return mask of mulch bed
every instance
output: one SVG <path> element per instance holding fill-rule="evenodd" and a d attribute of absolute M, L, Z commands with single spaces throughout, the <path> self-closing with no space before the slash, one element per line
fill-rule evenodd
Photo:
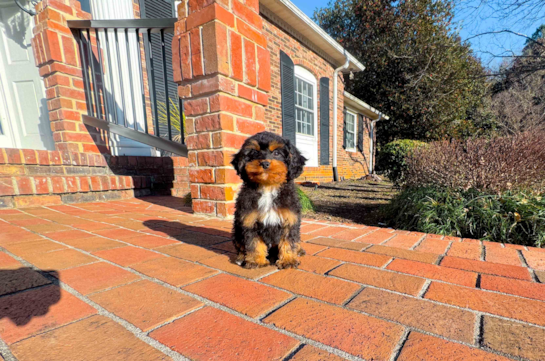
<path fill-rule="evenodd" d="M 398 192 L 391 182 L 386 181 L 348 180 L 340 182 L 323 183 L 316 187 L 302 185 L 301 188 L 309 197 L 313 201 L 316 211 L 315 213 L 305 213 L 303 217 L 315 219 L 349 223 L 354 223 L 377 226 L 384 225 L 380 213 L 380 208 L 389 202 L 390 199 Z"/>

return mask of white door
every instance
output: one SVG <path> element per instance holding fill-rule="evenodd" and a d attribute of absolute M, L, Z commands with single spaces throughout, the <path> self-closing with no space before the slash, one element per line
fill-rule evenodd
<path fill-rule="evenodd" d="M 317 126 L 317 86 L 316 79 L 309 71 L 296 65 L 295 70 L 295 107 L 296 129 L 296 146 L 307 159 L 306 166 L 313 167 L 318 167 Z"/>
<path fill-rule="evenodd" d="M 106 41 L 104 30 L 99 30 L 99 37 L 101 44 L 101 50 L 105 57 L 110 56 L 112 62 L 103 62 L 104 70 L 108 75 L 111 70 L 114 85 L 110 84 L 110 76 L 104 76 L 109 108 L 112 113 L 108 116 L 114 119 L 113 111 L 117 112 L 117 119 L 123 120 L 126 116 L 128 126 L 132 128 L 136 122 L 138 130 L 144 130 L 144 118 L 141 91 L 140 66 L 138 60 L 139 52 L 135 34 L 135 30 L 129 30 L 129 42 L 127 43 L 123 30 L 118 32 L 119 53 L 115 46 L 115 34 L 113 30 L 108 30 L 109 47 L 105 47 Z M 94 20 L 125 19 L 134 19 L 133 0 L 90 0 L 91 12 Z M 155 155 L 156 151 L 149 146 L 121 136 L 110 133 L 110 137 L 113 155 L 120 155 L 145 156 Z M 131 89 L 129 71 L 132 75 L 132 84 L 133 94 L 129 94 Z M 117 66 L 119 54 L 119 61 L 122 65 L 121 72 Z M 135 111 L 131 108 L 134 100 Z M 122 87 L 124 91 L 124 97 L 121 93 Z M 125 107 L 125 115 L 123 111 L 123 103 Z M 130 55 L 131 62 L 127 61 Z M 107 68 L 111 64 L 111 69 Z M 136 119 L 133 118 L 136 113 Z"/>
<path fill-rule="evenodd" d="M 31 46 L 32 31 L 34 24 L 34 19 L 28 14 L 19 9 L 12 0 L 0 0 L 0 132 L 0 147 L 11 147 L 37 149 L 54 149 L 54 145 L 50 125 L 43 81 L 35 64 L 33 53 Z M 20 1 L 25 6 L 29 7 L 28 1 Z"/>

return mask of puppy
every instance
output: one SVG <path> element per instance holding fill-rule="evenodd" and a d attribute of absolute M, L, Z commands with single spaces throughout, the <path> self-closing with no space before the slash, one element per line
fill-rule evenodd
<path fill-rule="evenodd" d="M 299 264 L 299 256 L 305 253 L 300 244 L 301 207 L 294 181 L 302 172 L 306 159 L 290 141 L 270 132 L 261 132 L 247 139 L 240 150 L 233 158 L 232 164 L 243 181 L 237 200 L 233 230 L 233 242 L 238 254 L 236 262 L 246 268 L 264 267 L 275 261 L 277 268 L 296 268 Z"/>

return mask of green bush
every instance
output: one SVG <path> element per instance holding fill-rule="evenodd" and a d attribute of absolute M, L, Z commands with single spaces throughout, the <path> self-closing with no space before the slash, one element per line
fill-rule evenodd
<path fill-rule="evenodd" d="M 181 120 L 180 117 L 180 110 L 177 104 L 171 99 L 169 99 L 169 103 L 170 117 L 172 136 L 172 140 L 176 142 L 181 142 L 182 136 L 182 129 L 185 133 L 186 125 L 186 119 L 185 114 L 181 113 Z M 165 102 L 157 101 L 157 107 L 159 122 L 162 125 L 168 127 L 168 115 L 166 104 Z M 167 135 L 162 135 L 163 137 Z"/>
<path fill-rule="evenodd" d="M 303 190 L 302 190 L 298 187 L 296 187 L 297 191 L 301 204 L 303 213 L 308 212 L 314 212 L 315 210 L 314 205 L 309 197 L 305 194 Z"/>
<path fill-rule="evenodd" d="M 392 182 L 398 186 L 402 184 L 407 170 L 407 165 L 406 158 L 410 155 L 413 150 L 426 145 L 426 143 L 419 141 L 406 139 L 393 141 L 387 144 L 381 149 L 377 157 L 377 170 L 388 177 Z"/>
<path fill-rule="evenodd" d="M 385 216 L 393 227 L 403 229 L 444 235 L 483 239 L 491 241 L 519 244 L 537 247 L 545 247 L 545 195 L 522 191 L 507 191 L 500 194 L 493 194 L 471 189 L 466 191 L 437 187 L 421 187 L 419 188 L 407 188 L 394 198 L 385 210 Z"/>

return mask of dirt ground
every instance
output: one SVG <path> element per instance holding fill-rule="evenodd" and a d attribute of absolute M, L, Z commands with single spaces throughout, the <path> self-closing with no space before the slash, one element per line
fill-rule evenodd
<path fill-rule="evenodd" d="M 309 197 L 313 201 L 316 211 L 315 213 L 305 213 L 304 217 L 325 220 L 379 226 L 381 221 L 379 209 L 389 201 L 397 192 L 393 184 L 387 181 L 378 182 L 374 181 L 354 180 L 346 180 L 348 181 L 325 183 L 321 184 L 316 188 L 313 186 L 301 186 L 301 188 Z"/>

